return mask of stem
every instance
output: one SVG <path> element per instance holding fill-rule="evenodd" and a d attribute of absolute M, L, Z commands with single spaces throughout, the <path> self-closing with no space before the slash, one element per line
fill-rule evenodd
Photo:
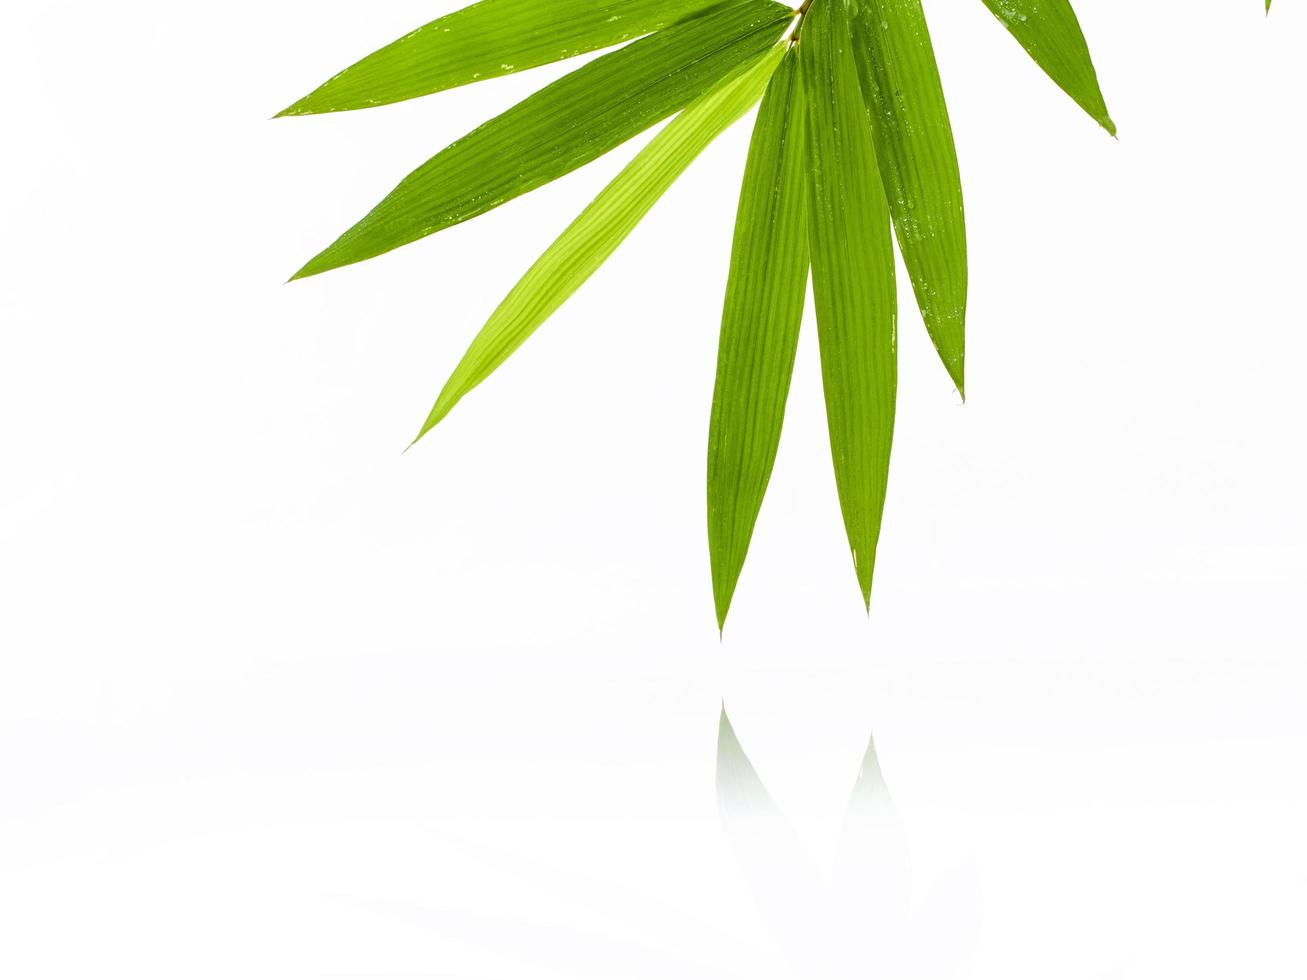
<path fill-rule="evenodd" d="M 794 11 L 796 20 L 788 40 L 792 44 L 797 43 L 799 39 L 799 32 L 806 15 L 814 0 L 804 0 L 798 9 Z"/>

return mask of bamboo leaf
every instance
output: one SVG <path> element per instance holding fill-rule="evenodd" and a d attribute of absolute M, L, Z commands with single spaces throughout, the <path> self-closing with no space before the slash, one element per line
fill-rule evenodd
<path fill-rule="evenodd" d="M 484 325 L 439 395 L 415 442 L 440 422 L 463 396 L 491 374 L 603 264 L 700 152 L 759 100 L 783 53 L 783 47 L 775 46 L 740 74 L 695 101 L 662 130 L 601 193 L 525 274 Z"/>
<path fill-rule="evenodd" d="M 370 258 L 475 217 L 586 164 L 678 110 L 773 45 L 793 16 L 789 8 L 768 0 L 744 0 L 647 37 L 597 59 L 552 84 L 455 142 L 404 179 L 379 205 L 291 278 L 299 279 Z"/>
<path fill-rule="evenodd" d="M 853 57 L 850 15 L 843 2 L 818 2 L 810 10 L 801 28 L 800 61 L 808 108 L 807 125 L 812 179 L 809 230 L 814 293 L 828 425 L 838 493 L 860 587 L 869 608 L 875 555 L 884 505 L 893 430 L 897 379 L 895 274 L 889 214 Z"/>
<path fill-rule="evenodd" d="M 355 63 L 277 115 L 282 117 L 358 109 L 394 103 L 558 61 L 628 41 L 683 21 L 722 4 L 725 0 L 482 0 L 422 26 Z"/>
<path fill-rule="evenodd" d="M 775 460 L 794 362 L 808 279 L 806 140 L 803 124 L 805 109 L 795 56 L 790 53 L 773 76 L 761 106 L 752 139 L 741 192 L 719 344 L 716 381 L 710 425 L 707 480 L 709 541 L 714 594 L 719 628 L 723 628 Z"/>
<path fill-rule="evenodd" d="M 1087 44 L 1078 20 L 1069 0 L 984 0 L 986 5 L 1057 85 L 1113 136 L 1117 128 L 1108 113 Z"/>
<path fill-rule="evenodd" d="M 929 336 L 959 392 L 964 392 L 967 253 L 960 173 L 944 94 L 920 0 L 861 0 L 854 19 L 855 59 L 866 105 L 870 114 L 876 154 L 900 247 Z"/>

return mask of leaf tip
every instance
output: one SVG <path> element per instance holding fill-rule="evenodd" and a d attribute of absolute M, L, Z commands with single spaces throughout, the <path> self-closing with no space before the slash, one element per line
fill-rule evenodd
<path fill-rule="evenodd" d="M 411 450 L 426 436 L 437 423 L 433 421 L 429 418 L 423 425 L 417 435 L 416 434 L 401 455 L 407 454 Z"/>
<path fill-rule="evenodd" d="M 715 580 L 714 585 L 715 613 L 719 632 L 719 641 L 724 640 L 724 630 L 729 611 L 734 589 L 733 585 L 725 586 Z"/>
<path fill-rule="evenodd" d="M 337 107 L 332 104 L 332 99 L 324 97 L 329 83 L 325 83 L 297 100 L 276 114 L 273 118 L 278 118 L 319 114 L 333 111 Z"/>
<path fill-rule="evenodd" d="M 856 548 L 852 550 L 856 576 L 860 591 L 868 617 L 870 617 L 871 595 L 874 570 L 874 547 L 871 561 L 864 563 Z"/>
<path fill-rule="evenodd" d="M 946 362 L 946 369 L 950 378 L 963 402 L 965 403 L 966 399 L 965 388 L 965 363 L 962 356 L 959 355 L 955 360 Z"/>
<path fill-rule="evenodd" d="M 719 637 L 724 636 L 724 629 L 743 564 L 743 557 L 736 554 L 731 542 L 730 533 L 713 519 L 714 509 L 710 503 L 709 515 L 708 538 L 712 590 L 716 620 L 719 631 Z"/>
<path fill-rule="evenodd" d="M 458 400 L 458 397 L 449 397 L 448 391 L 442 391 L 416 436 L 405 451 L 406 452 L 419 442 L 445 418 Z"/>
<path fill-rule="evenodd" d="M 335 246 L 331 246 L 316 255 L 307 262 L 297 271 L 291 277 L 288 282 L 308 278 L 339 267 L 341 263 L 334 260 L 332 253 Z"/>
<path fill-rule="evenodd" d="M 307 105 L 310 96 L 306 96 L 281 110 L 270 118 L 277 119 L 295 116 L 314 114 L 314 110 Z"/>

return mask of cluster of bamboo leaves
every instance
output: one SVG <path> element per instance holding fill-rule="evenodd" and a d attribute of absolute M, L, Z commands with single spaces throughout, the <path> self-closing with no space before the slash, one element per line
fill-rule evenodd
<path fill-rule="evenodd" d="M 483 0 L 419 28 L 341 72 L 280 114 L 303 115 L 380 106 L 615 46 L 457 140 L 405 177 L 379 204 L 295 274 L 301 278 L 362 261 L 475 217 L 581 167 L 663 120 L 673 117 L 537 260 L 489 318 L 441 391 L 417 438 L 426 434 L 501 364 L 599 268 L 703 149 L 761 100 L 745 166 L 721 327 L 708 453 L 708 528 L 716 612 L 722 626 L 741 571 L 777 451 L 809 279 L 812 283 L 828 426 L 839 499 L 861 593 L 868 604 L 886 489 L 895 414 L 897 303 L 893 241 L 897 240 L 926 329 L 959 394 L 964 391 L 967 260 L 960 176 L 944 96 L 920 0 L 808 0 L 797 10 L 773 0 Z M 1114 133 L 1082 32 L 1069 0 L 982 0 L 1052 80 L 1107 130 Z"/>

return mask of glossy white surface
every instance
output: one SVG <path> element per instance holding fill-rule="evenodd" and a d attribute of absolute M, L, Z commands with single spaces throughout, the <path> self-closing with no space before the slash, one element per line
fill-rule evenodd
<path fill-rule="evenodd" d="M 485 980 L 811 977 L 761 915 L 720 826 L 713 783 L 720 704 L 771 795 L 818 869 L 831 870 L 849 793 L 871 733 L 912 854 L 916 897 L 957 868 L 974 867 L 984 911 L 967 978 L 1301 978 L 1307 970 L 1307 788 L 1303 363 L 1305 11 L 1286 2 L 1266 22 L 1257 3 L 1079 3 L 1121 141 L 1114 143 L 1045 80 L 977 0 L 928 4 L 964 169 L 972 257 L 968 405 L 959 406 L 902 288 L 900 423 L 871 620 L 864 616 L 838 520 L 809 320 L 775 476 L 722 644 L 714 628 L 704 528 L 703 469 L 718 318 L 747 123 L 712 147 L 595 279 L 419 448 L 400 454 L 465 345 L 504 291 L 630 154 L 630 148 L 486 217 L 365 265 L 287 287 L 282 280 L 427 155 L 562 70 L 551 68 L 369 113 L 269 122 L 267 117 L 350 60 L 454 4 L 400 0 L 377 8 L 335 0 L 200 6 L 141 0 L 132 5 L 24 3 L 6 12 L 0 47 L 7 152 L 0 156 L 0 459 L 0 975 L 17 978 Z M 844 975 L 897 977 L 877 945 L 817 929 Z"/>

